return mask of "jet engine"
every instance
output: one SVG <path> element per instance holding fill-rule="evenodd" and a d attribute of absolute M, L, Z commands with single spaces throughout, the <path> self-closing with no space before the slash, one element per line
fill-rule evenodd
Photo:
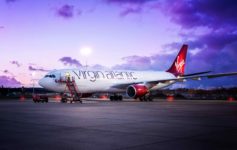
<path fill-rule="evenodd" d="M 136 98 L 144 96 L 149 92 L 148 88 L 144 85 L 140 84 L 136 84 L 128 86 L 127 91 L 126 91 L 128 96 L 134 98 Z"/>

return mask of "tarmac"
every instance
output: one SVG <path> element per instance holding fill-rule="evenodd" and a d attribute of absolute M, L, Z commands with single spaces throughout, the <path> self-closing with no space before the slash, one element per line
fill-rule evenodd
<path fill-rule="evenodd" d="M 58 102 L 52 101 L 48 103 L 34 103 L 30 100 L 0 100 L 0 150 L 7 150 L 17 149 L 22 150 L 33 150 L 50 149 L 64 150 L 103 149 L 103 150 L 124 149 L 132 150 L 139 149 L 157 150 L 162 149 L 172 150 L 177 149 L 188 150 L 213 149 L 217 150 L 222 149 L 226 150 L 230 149 L 237 150 L 237 102 L 233 102 L 213 100 L 156 100 L 153 102 L 137 102 L 129 101 L 121 102 L 99 101 L 89 100 L 82 103 L 64 104 Z"/>

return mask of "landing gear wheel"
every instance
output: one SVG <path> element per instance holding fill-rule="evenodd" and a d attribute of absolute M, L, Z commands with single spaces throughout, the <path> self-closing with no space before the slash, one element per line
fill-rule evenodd
<path fill-rule="evenodd" d="M 110 100 L 113 101 L 114 101 L 114 96 L 110 96 Z"/>
<path fill-rule="evenodd" d="M 144 101 L 144 97 L 139 97 L 140 102 L 141 101 Z"/>
<path fill-rule="evenodd" d="M 118 96 L 114 96 L 114 100 L 117 101 L 118 101 Z"/>
<path fill-rule="evenodd" d="M 123 100 L 123 96 L 121 95 L 111 95 L 110 98 L 111 101 L 122 101 Z"/>
<path fill-rule="evenodd" d="M 152 101 L 153 98 L 152 97 L 150 94 L 146 94 L 148 95 L 145 95 L 141 97 L 139 97 L 139 100 L 142 101 Z"/>
<path fill-rule="evenodd" d="M 145 95 L 144 98 L 145 101 L 150 101 L 150 95 Z"/>
<path fill-rule="evenodd" d="M 67 100 L 64 98 L 62 98 L 61 101 L 62 103 L 66 103 Z"/>
<path fill-rule="evenodd" d="M 149 102 L 153 101 L 153 97 L 151 96 L 149 96 L 148 99 L 148 101 L 151 101 Z"/>
<path fill-rule="evenodd" d="M 123 99 L 122 95 L 119 95 L 118 98 L 119 101 L 122 101 Z"/>

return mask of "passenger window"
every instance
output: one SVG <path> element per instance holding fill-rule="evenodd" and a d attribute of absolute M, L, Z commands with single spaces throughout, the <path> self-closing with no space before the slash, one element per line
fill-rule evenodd
<path fill-rule="evenodd" d="M 46 77 L 52 78 L 56 78 L 56 76 L 52 74 L 53 75 L 46 75 L 43 77 L 48 78 Z"/>

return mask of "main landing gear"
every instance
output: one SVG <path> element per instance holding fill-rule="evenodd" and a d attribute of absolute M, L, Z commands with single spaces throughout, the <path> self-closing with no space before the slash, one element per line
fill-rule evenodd
<path fill-rule="evenodd" d="M 139 97 L 139 100 L 142 101 L 153 101 L 153 97 L 149 94 L 147 94 L 141 97 Z"/>
<path fill-rule="evenodd" d="M 111 95 L 110 98 L 111 101 L 122 101 L 123 99 L 122 95 L 121 95 L 113 94 L 115 95 Z"/>

